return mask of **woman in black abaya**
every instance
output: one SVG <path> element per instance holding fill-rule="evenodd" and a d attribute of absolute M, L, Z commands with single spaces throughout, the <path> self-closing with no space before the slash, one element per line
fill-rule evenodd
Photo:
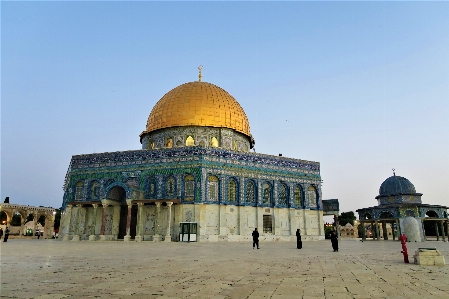
<path fill-rule="evenodd" d="M 332 247 L 334 251 L 338 251 L 338 236 L 336 232 L 332 231 L 331 233 L 331 237 L 330 237 L 331 239 Z"/>
<path fill-rule="evenodd" d="M 297 243 L 297 249 L 301 249 L 302 247 L 302 242 L 301 238 L 300 229 L 297 229 L 296 233 Z"/>

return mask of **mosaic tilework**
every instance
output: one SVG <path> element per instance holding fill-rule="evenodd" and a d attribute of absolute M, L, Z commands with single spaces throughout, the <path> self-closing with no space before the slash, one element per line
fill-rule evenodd
<path fill-rule="evenodd" d="M 149 151 L 145 150 L 107 153 L 73 156 L 66 180 L 63 206 L 74 200 L 76 193 L 79 197 L 78 201 L 98 201 L 102 198 L 107 198 L 110 191 L 114 186 L 122 186 L 126 194 L 126 199 L 158 199 L 179 198 L 184 203 L 192 203 L 197 202 L 244 205 L 263 205 L 269 207 L 286 207 L 322 209 L 319 167 L 319 163 L 281 157 L 250 153 L 240 153 L 218 149 L 196 148 L 179 148 Z M 311 204 L 305 200 L 299 204 L 295 204 L 292 190 L 293 186 L 298 186 L 303 190 L 307 190 L 311 186 L 317 189 L 316 202 Z M 245 183 L 249 179 L 254 185 L 254 192 L 247 201 Z M 263 202 L 262 186 L 267 183 L 271 185 L 267 201 Z M 93 185 L 97 186 L 96 193 L 99 197 L 89 195 Z M 207 183 L 210 175 L 215 176 L 218 181 Z M 185 177 L 189 177 L 190 183 L 185 181 Z M 81 184 L 81 189 L 77 189 L 77 184 Z"/>

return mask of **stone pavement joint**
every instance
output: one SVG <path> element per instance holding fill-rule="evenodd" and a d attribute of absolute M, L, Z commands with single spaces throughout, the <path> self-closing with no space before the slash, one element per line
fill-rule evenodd
<path fill-rule="evenodd" d="M 62 242 L 58 240 L 12 239 L 6 243 L 0 242 L 1 257 L 0 298 L 37 298 L 41 299 L 66 298 L 211 298 L 219 299 L 246 298 L 254 299 L 263 298 L 342 298 L 362 299 L 369 298 L 449 298 L 449 266 L 426 266 L 403 263 L 400 243 L 392 241 L 376 241 L 360 242 L 352 240 L 340 241 L 340 252 L 333 252 L 329 241 L 319 241 L 303 242 L 303 249 L 297 251 L 295 242 L 263 242 L 263 250 L 252 250 L 252 243 L 218 243 L 88 242 Z M 449 243 L 441 242 L 407 243 L 410 253 L 420 247 L 435 247 L 447 258 L 449 254 Z"/>

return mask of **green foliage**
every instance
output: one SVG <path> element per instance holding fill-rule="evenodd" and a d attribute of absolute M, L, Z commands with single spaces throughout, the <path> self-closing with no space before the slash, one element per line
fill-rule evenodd
<path fill-rule="evenodd" d="M 352 225 L 354 225 L 354 220 L 356 220 L 356 216 L 355 216 L 353 211 L 349 211 L 351 212 L 344 212 L 339 216 L 338 217 L 339 225 L 343 226 L 349 223 Z"/>

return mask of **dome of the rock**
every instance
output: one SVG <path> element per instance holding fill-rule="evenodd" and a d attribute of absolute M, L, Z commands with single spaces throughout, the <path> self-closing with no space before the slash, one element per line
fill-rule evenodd
<path fill-rule="evenodd" d="M 245 135 L 251 137 L 248 119 L 243 109 L 237 101 L 225 90 L 211 83 L 197 81 L 183 84 L 173 89 L 164 95 L 156 104 L 149 115 L 146 127 L 146 133 L 161 129 L 173 127 L 196 126 L 224 128 L 232 129 Z"/>

